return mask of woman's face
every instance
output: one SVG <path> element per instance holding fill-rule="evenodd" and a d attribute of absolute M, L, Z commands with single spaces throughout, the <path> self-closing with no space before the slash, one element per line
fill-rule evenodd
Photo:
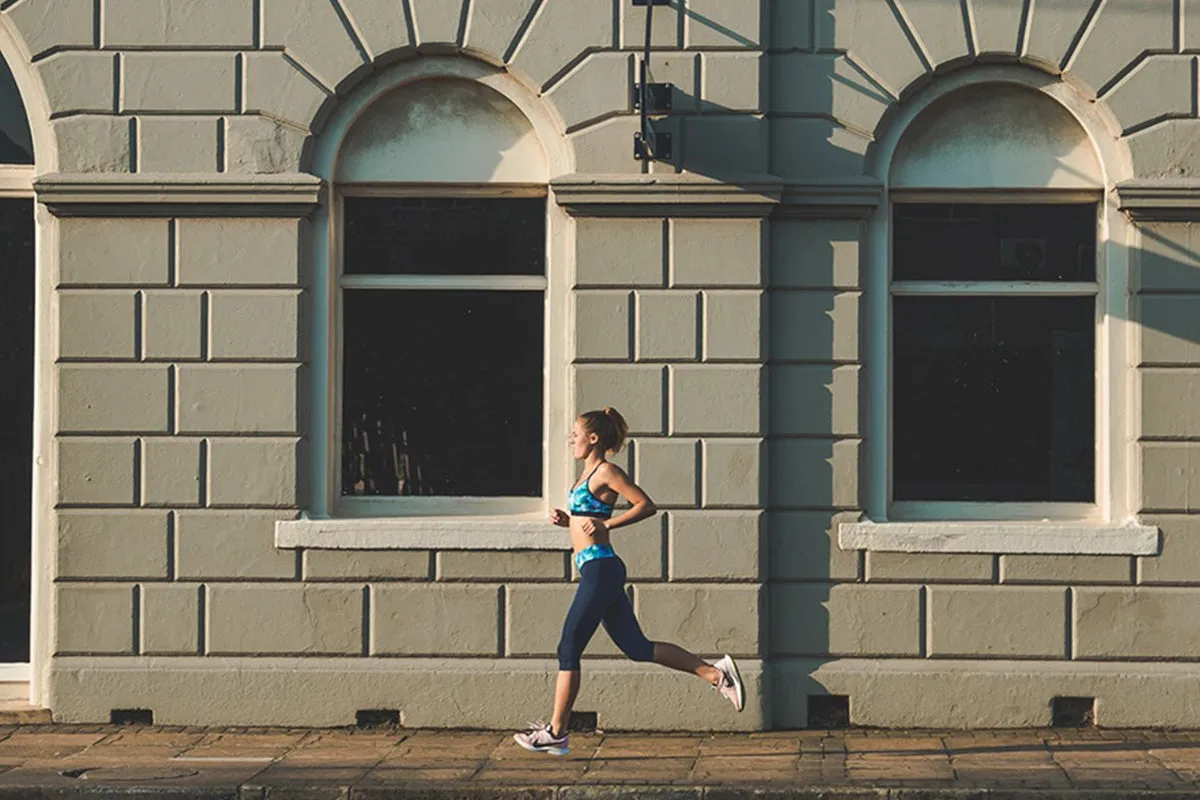
<path fill-rule="evenodd" d="M 574 458 L 582 460 L 586 457 L 591 449 L 598 439 L 595 434 L 588 434 L 581 419 L 576 419 L 573 428 L 570 438 Z"/>

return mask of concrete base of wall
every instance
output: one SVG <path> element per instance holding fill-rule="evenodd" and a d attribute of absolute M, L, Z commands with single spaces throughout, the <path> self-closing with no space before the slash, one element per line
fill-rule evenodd
<path fill-rule="evenodd" d="M 426 659 L 63 657 L 52 663 L 49 700 L 55 722 L 85 723 L 108 722 L 112 709 L 149 709 L 158 725 L 346 726 L 355 724 L 357 710 L 399 710 L 404 727 L 511 729 L 550 715 L 556 663 L 542 659 Z M 739 715 L 703 681 L 656 666 L 613 660 L 584 660 L 582 688 L 575 709 L 597 713 L 599 727 L 608 730 L 761 730 L 765 725 L 760 692 L 761 662 L 738 660 L 746 688 L 746 709 Z"/>
<path fill-rule="evenodd" d="M 1096 698 L 1096 724 L 1105 727 L 1200 727 L 1200 664 L 1137 662 L 959 661 L 953 660 L 781 659 L 767 661 L 764 677 L 764 701 L 770 710 L 769 725 L 785 729 L 806 727 L 808 695 L 829 694 L 849 696 L 852 725 L 894 728 L 1002 728 L 1045 727 L 1051 723 L 1051 701 L 1055 696 Z"/>

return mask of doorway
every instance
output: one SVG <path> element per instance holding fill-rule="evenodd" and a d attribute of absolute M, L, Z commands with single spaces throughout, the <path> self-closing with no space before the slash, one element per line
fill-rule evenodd
<path fill-rule="evenodd" d="M 34 203 L 33 199 L 0 199 L 0 666 L 30 662 L 30 628 L 34 380 Z"/>

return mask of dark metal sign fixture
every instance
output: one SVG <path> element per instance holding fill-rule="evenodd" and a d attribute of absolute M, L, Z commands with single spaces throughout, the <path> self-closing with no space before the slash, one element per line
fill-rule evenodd
<path fill-rule="evenodd" d="M 651 51 L 653 10 L 655 6 L 670 6 L 672 0 L 632 0 L 633 7 L 646 7 L 645 46 L 639 69 L 639 81 L 634 87 L 634 106 L 639 112 L 640 122 L 639 131 L 634 134 L 634 158 L 640 161 L 667 160 L 672 159 L 672 138 L 669 132 L 654 131 L 651 116 L 671 110 L 673 89 L 670 83 L 649 83 L 649 60 Z"/>

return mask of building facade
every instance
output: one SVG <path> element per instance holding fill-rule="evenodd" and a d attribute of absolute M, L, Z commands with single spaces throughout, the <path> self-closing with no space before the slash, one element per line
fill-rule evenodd
<path fill-rule="evenodd" d="M 678 0 L 654 9 L 648 74 L 671 95 L 645 130 L 634 103 L 648 10 L 628 0 L 19 0 L 0 8 L 0 50 L 11 74 L 0 97 L 0 319 L 4 418 L 16 421 L 3 442 L 0 683 L 66 722 L 108 721 L 115 712 L 148 712 L 161 724 L 352 725 L 362 712 L 388 712 L 406 726 L 513 727 L 548 705 L 558 632 L 574 588 L 566 534 L 544 522 L 577 477 L 566 442 L 576 412 L 611 404 L 629 419 L 633 441 L 618 457 L 664 512 L 614 536 L 646 634 L 713 656 L 738 656 L 750 689 L 746 713 L 734 715 L 697 681 L 623 659 L 601 632 L 591 646 L 578 706 L 609 729 L 770 729 L 824 724 L 847 708 L 851 723 L 884 726 L 1043 726 L 1075 697 L 1105 726 L 1200 725 L 1200 128 L 1197 65 L 1200 6 L 1163 0 Z M 655 161 L 634 159 L 635 133 L 659 148 Z"/>

